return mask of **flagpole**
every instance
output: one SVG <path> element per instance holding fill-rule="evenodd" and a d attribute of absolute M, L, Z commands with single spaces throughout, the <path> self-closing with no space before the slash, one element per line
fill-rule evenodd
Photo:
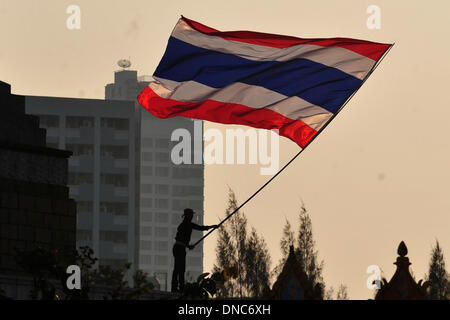
<path fill-rule="evenodd" d="M 229 219 L 236 213 L 246 204 L 252 199 L 270 183 L 298 157 L 314 140 L 328 125 L 339 113 L 356 93 L 362 86 L 368 78 L 373 72 L 381 62 L 394 45 L 396 43 L 392 43 L 386 50 L 383 54 L 374 65 L 364 78 L 359 86 L 350 96 L 344 103 L 337 111 L 326 123 L 312 138 L 295 156 L 291 159 L 273 176 L 256 191 L 244 202 L 224 219 L 217 225 L 217 228 L 212 229 L 209 231 L 192 245 L 194 247 L 198 245 L 205 238 Z"/>

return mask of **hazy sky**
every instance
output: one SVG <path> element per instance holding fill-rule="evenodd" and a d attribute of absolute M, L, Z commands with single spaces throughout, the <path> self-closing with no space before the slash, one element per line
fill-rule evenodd
<path fill-rule="evenodd" d="M 366 288 L 367 267 L 374 264 L 380 266 L 388 280 L 393 275 L 397 246 L 402 239 L 407 243 L 413 272 L 419 280 L 427 270 L 431 248 L 437 238 L 441 242 L 447 261 L 450 255 L 449 136 L 450 109 L 448 99 L 450 66 L 449 23 L 450 2 L 442 0 L 426 4 L 422 1 L 364 1 L 360 0 L 334 1 L 253 1 L 249 0 L 207 1 L 169 1 L 58 0 L 26 1 L 0 0 L 0 80 L 10 83 L 15 94 L 71 97 L 104 98 L 104 85 L 112 81 L 118 58 L 129 58 L 140 75 L 153 73 L 164 51 L 170 32 L 181 14 L 220 30 L 250 30 L 306 37 L 350 37 L 396 44 L 382 63 L 341 113 L 287 170 L 244 208 L 248 219 L 268 243 L 274 264 L 279 258 L 279 241 L 286 218 L 295 226 L 301 198 L 311 215 L 319 257 L 325 261 L 324 277 L 327 285 L 336 287 L 341 283 L 347 284 L 351 298 L 366 299 L 374 294 Z M 259 165 L 206 166 L 205 224 L 217 223 L 226 206 L 228 185 L 236 192 L 239 202 L 243 201 L 269 178 L 259 175 Z M 81 7 L 81 30 L 66 29 L 66 9 L 71 3 Z M 369 30 L 366 26 L 368 5 L 378 5 L 381 10 L 381 30 Z M 300 148 L 293 142 L 280 138 L 281 163 L 288 161 Z M 215 238 L 210 236 L 205 243 L 205 271 L 211 270 L 215 257 Z M 208 123 L 205 128 L 226 126 Z"/>

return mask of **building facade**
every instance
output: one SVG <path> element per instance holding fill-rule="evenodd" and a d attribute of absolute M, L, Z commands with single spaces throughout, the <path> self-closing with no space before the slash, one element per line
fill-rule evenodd
<path fill-rule="evenodd" d="M 120 70 L 115 72 L 114 82 L 105 86 L 105 100 L 124 100 L 133 101 L 137 118 L 136 122 L 138 127 L 140 156 L 138 167 L 140 179 L 139 192 L 140 211 L 139 216 L 139 267 L 157 278 L 161 285 L 161 289 L 169 290 L 173 267 L 172 248 L 178 225 L 181 221 L 183 209 L 189 207 L 197 212 L 193 221 L 203 225 L 204 179 L 203 163 L 194 164 L 194 157 L 202 158 L 203 142 L 203 122 L 180 117 L 165 119 L 156 118 L 139 105 L 136 99 L 139 94 L 148 84 L 151 79 L 147 76 L 138 77 L 136 71 L 130 70 Z M 191 145 L 191 164 L 184 164 L 176 165 L 171 159 L 172 147 L 179 142 L 171 141 L 172 133 L 178 129 L 184 130 L 192 138 Z M 193 250 L 188 252 L 186 266 L 186 277 L 187 281 L 193 280 L 203 272 L 203 242 Z M 194 231 L 192 235 L 192 244 L 202 236 L 201 232 Z"/>
<path fill-rule="evenodd" d="M 189 207 L 197 212 L 193 222 L 203 224 L 204 177 L 203 164 L 175 164 L 171 159 L 172 147 L 179 142 L 171 141 L 172 133 L 178 129 L 185 130 L 191 137 L 192 159 L 201 157 L 203 146 L 203 122 L 185 118 L 159 119 L 142 108 L 137 102 L 136 97 L 149 82 L 149 77 L 138 77 L 135 70 L 120 70 L 115 72 L 114 82 L 105 86 L 105 100 L 30 96 L 25 97 L 26 113 L 39 116 L 41 128 L 46 129 L 47 146 L 72 151 L 73 155 L 69 160 L 69 178 L 70 196 L 77 201 L 77 247 L 86 245 L 92 248 L 102 265 L 121 266 L 127 262 L 132 262 L 132 269 L 139 268 L 156 277 L 162 290 L 169 290 L 173 266 L 172 248 L 177 227 L 181 220 L 183 209 Z M 201 243 L 187 256 L 186 275 L 187 281 L 195 279 L 203 270 L 203 244 Z M 201 237 L 201 232 L 193 231 L 192 243 Z"/>
<path fill-rule="evenodd" d="M 78 247 L 87 245 L 93 249 L 101 265 L 122 266 L 128 262 L 132 262 L 132 268 L 136 267 L 138 256 L 138 221 L 139 204 L 136 200 L 136 186 L 139 180 L 136 168 L 136 158 L 139 148 L 136 141 L 138 133 L 135 123 L 135 107 L 133 102 L 32 96 L 26 96 L 25 101 L 26 113 L 39 116 L 41 128 L 45 128 L 47 133 L 47 146 L 72 151 L 73 155 L 69 160 L 68 184 L 70 188 L 70 196 L 77 201 L 77 224 L 76 243 Z"/>
<path fill-rule="evenodd" d="M 17 259 L 19 252 L 29 252 L 38 248 L 50 251 L 71 252 L 75 245 L 76 221 L 76 204 L 74 200 L 70 199 L 67 184 L 68 162 L 71 152 L 47 147 L 45 139 L 46 135 L 45 130 L 39 127 L 39 118 L 25 113 L 25 97 L 11 94 L 11 88 L 9 84 L 0 81 L 0 104 L 2 108 L 0 122 L 0 282 L 3 286 L 5 280 L 13 283 L 17 280 L 16 276 L 25 273 Z M 5 289 L 7 295 L 14 295 L 14 286 Z"/>

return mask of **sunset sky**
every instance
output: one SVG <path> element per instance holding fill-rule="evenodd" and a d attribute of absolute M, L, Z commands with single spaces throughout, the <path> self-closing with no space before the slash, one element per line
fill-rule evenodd
<path fill-rule="evenodd" d="M 366 286 L 368 265 L 379 265 L 388 281 L 393 273 L 397 246 L 402 239 L 408 247 L 412 270 L 417 280 L 422 279 L 427 271 L 431 248 L 438 239 L 448 263 L 450 255 L 450 135 L 449 74 L 450 1 L 437 0 L 427 4 L 423 1 L 387 0 L 266 1 L 240 0 L 217 1 L 85 0 L 20 0 L 0 0 L 0 80 L 11 83 L 13 94 L 94 98 L 104 99 L 104 85 L 112 82 L 117 60 L 130 57 L 133 69 L 141 75 L 153 73 L 165 49 L 170 32 L 181 15 L 220 30 L 249 30 L 308 38 L 319 37 L 348 37 L 395 44 L 382 63 L 341 113 L 292 165 L 244 208 L 250 224 L 263 236 L 268 245 L 274 266 L 279 258 L 279 241 L 286 218 L 296 227 L 298 211 L 302 200 L 311 216 L 319 257 L 325 261 L 324 276 L 326 284 L 336 288 L 342 283 L 347 285 L 351 299 L 368 299 L 374 294 Z M 207 165 L 205 175 L 205 224 L 216 224 L 223 215 L 227 202 L 228 185 L 234 190 L 239 202 L 243 202 L 270 177 L 259 175 L 259 165 Z M 66 28 L 67 8 L 71 3 L 81 7 L 81 30 L 70 30 Z M 366 27 L 367 9 L 372 4 L 381 8 L 381 30 L 371 30 Z M 280 137 L 280 167 L 299 151 L 297 144 Z M 205 240 L 204 270 L 211 271 L 215 258 L 215 236 Z M 223 129 L 229 127 L 208 122 L 205 127 Z"/>

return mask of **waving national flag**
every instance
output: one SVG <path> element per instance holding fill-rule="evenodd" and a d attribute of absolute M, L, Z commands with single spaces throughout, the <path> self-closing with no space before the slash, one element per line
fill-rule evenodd
<path fill-rule="evenodd" d="M 308 39 L 246 31 L 221 32 L 189 19 L 182 17 L 175 26 L 170 38 L 164 55 L 153 76 L 156 81 L 150 83 L 138 97 L 139 103 L 154 115 L 163 118 L 181 116 L 206 120 L 226 124 L 237 124 L 266 129 L 278 129 L 280 135 L 289 138 L 303 148 L 332 117 L 336 114 L 367 78 L 377 63 L 391 45 L 346 38 Z"/>

